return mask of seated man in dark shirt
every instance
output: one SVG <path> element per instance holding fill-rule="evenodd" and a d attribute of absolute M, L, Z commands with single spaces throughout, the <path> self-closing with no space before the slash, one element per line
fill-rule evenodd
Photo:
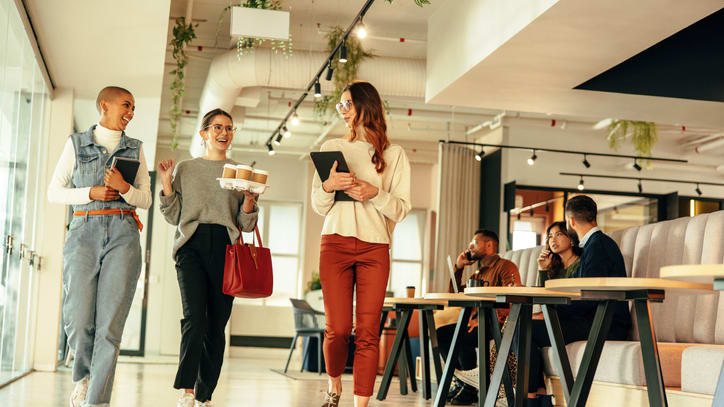
<path fill-rule="evenodd" d="M 596 226 L 597 205 L 590 197 L 581 195 L 571 199 L 566 203 L 565 214 L 568 225 L 579 237 L 583 253 L 580 259 L 580 267 L 570 278 L 595 277 L 627 277 L 623 257 L 617 244 Z M 546 395 L 542 368 L 543 364 L 541 348 L 551 346 L 544 321 L 535 319 L 533 323 L 528 406 L 552 406 L 551 397 Z M 598 303 L 587 301 L 574 301 L 569 305 L 557 306 L 563 336 L 566 344 L 587 339 L 592 326 Z M 607 340 L 626 340 L 632 325 L 627 302 L 616 302 L 612 325 Z"/>
<path fill-rule="evenodd" d="M 466 267 L 478 262 L 477 271 L 470 275 L 469 279 L 479 280 L 480 286 L 518 286 L 522 284 L 517 266 L 509 260 L 503 259 L 497 254 L 499 242 L 497 233 L 487 230 L 477 230 L 467 250 L 462 252 L 458 257 L 454 268 L 455 282 L 461 293 L 465 286 L 463 282 L 463 272 Z M 450 348 L 460 309 L 455 307 L 449 307 L 444 310 L 435 312 L 435 323 L 438 339 L 438 345 L 442 356 L 446 359 Z M 468 328 L 468 333 L 463 337 L 458 358 L 454 361 L 456 370 L 471 371 L 477 367 L 477 318 L 471 318 Z M 454 377 L 448 395 L 448 401 L 453 405 L 469 405 L 478 402 L 478 390 L 474 387 L 461 381 Z M 502 326 L 508 314 L 509 309 L 498 309 L 499 324 Z M 449 292 L 454 292 L 452 278 L 449 284 Z M 492 334 L 487 330 L 488 340 L 492 339 Z"/>

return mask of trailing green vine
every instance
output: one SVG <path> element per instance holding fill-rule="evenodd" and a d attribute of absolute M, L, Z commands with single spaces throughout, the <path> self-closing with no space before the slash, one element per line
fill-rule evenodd
<path fill-rule="evenodd" d="M 293 48 L 293 44 L 291 32 L 288 40 L 270 40 L 252 37 L 240 37 L 237 41 L 237 54 L 238 58 L 250 53 L 256 48 L 268 41 L 270 45 L 270 49 L 275 53 L 280 53 L 286 57 L 292 56 Z M 248 0 L 234 4 L 230 0 L 228 6 L 223 9 L 218 19 L 216 36 L 218 37 L 223 20 L 233 7 L 241 7 L 262 9 L 269 10 L 281 10 L 282 8 L 280 0 Z"/>
<path fill-rule="evenodd" d="M 331 95 L 324 96 L 315 100 L 314 112 L 321 120 L 335 111 L 334 106 L 340 99 L 343 90 L 345 86 L 357 78 L 358 70 L 361 62 L 365 59 L 374 56 L 365 51 L 359 39 L 355 36 L 349 36 L 346 41 L 347 55 L 347 62 L 343 63 L 339 62 L 338 58 L 333 58 L 331 62 L 333 70 L 333 82 L 335 90 Z M 327 34 L 328 48 L 327 52 L 331 53 L 341 39 L 344 33 L 343 28 L 336 26 Z"/>
<path fill-rule="evenodd" d="M 175 150 L 178 146 L 178 123 L 182 113 L 181 101 L 184 94 L 184 69 L 188 61 L 188 58 L 185 52 L 185 46 L 196 38 L 195 28 L 198 24 L 194 25 L 193 23 L 186 24 L 184 16 L 176 19 L 173 31 L 173 36 L 171 40 L 172 52 L 172 56 L 176 63 L 176 68 L 169 73 L 175 77 L 169 88 L 173 94 L 173 102 L 170 113 L 171 134 L 172 138 L 171 147 Z"/>
<path fill-rule="evenodd" d="M 635 151 L 638 155 L 648 157 L 652 156 L 652 150 L 658 139 L 657 127 L 655 123 L 642 121 L 620 120 L 612 120 L 608 126 L 609 131 L 607 138 L 609 145 L 612 149 L 617 149 L 626 138 L 630 136 Z"/>

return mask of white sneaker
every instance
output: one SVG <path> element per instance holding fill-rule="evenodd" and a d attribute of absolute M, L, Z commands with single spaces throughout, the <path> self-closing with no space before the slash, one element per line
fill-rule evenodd
<path fill-rule="evenodd" d="M 85 377 L 85 378 L 75 384 L 74 390 L 71 394 L 69 402 L 69 407 L 80 407 L 83 402 L 85 401 L 88 388 L 89 381 L 89 377 Z"/>
<path fill-rule="evenodd" d="M 197 406 L 197 402 L 195 398 L 194 394 L 184 392 L 182 396 L 178 399 L 176 407 L 193 407 Z"/>
<path fill-rule="evenodd" d="M 213 403 L 209 400 L 210 401 L 202 402 L 196 401 L 195 407 L 213 407 Z"/>
<path fill-rule="evenodd" d="M 464 383 L 474 387 L 477 389 L 479 385 L 479 371 L 477 367 L 470 370 L 463 370 L 455 369 L 454 376 Z"/>

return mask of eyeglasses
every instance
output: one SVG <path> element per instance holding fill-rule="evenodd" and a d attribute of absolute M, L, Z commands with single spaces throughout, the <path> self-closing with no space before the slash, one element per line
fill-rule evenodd
<path fill-rule="evenodd" d="M 211 125 L 206 127 L 205 130 L 212 129 L 215 135 L 221 134 L 224 129 L 226 130 L 227 134 L 233 134 L 237 131 L 236 127 L 229 126 L 223 127 L 225 126 L 218 124 L 214 124 L 216 125 Z"/>
<path fill-rule="evenodd" d="M 348 100 L 347 100 L 339 102 L 335 106 L 336 110 L 341 114 L 348 112 L 351 108 L 352 106 L 352 102 Z"/>

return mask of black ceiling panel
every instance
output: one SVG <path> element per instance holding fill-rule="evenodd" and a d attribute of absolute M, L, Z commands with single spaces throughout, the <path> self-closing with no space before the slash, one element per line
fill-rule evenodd
<path fill-rule="evenodd" d="M 610 69 L 583 83 L 574 89 L 579 89 L 619 93 L 680 98 L 707 101 L 724 102 L 724 7 L 718 11 L 697 22 Z"/>

